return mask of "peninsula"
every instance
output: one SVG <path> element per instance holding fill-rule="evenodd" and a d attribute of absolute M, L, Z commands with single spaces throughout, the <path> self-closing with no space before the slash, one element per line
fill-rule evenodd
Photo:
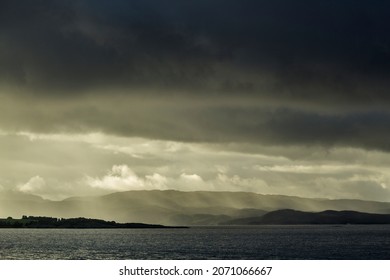
<path fill-rule="evenodd" d="M 186 228 L 184 227 L 177 227 L 167 226 L 156 224 L 134 223 L 118 223 L 114 221 L 106 221 L 98 219 L 93 219 L 81 217 L 77 218 L 59 218 L 35 216 L 22 216 L 22 219 L 14 219 L 11 217 L 4 219 L 0 219 L 0 228 L 78 228 L 82 229 L 87 228 L 150 228 Z"/>

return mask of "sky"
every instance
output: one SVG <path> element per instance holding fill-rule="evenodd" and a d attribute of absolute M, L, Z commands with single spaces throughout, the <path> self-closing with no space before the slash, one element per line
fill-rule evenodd
<path fill-rule="evenodd" d="M 390 40 L 389 1 L 329 0 L 266 1 L 260 0 L 173 0 L 53 1 L 1 0 L 0 5 L 0 190 L 21 192 L 58 200 L 71 196 L 100 195 L 120 191 L 147 189 L 239 191 L 337 199 L 344 198 L 384 201 L 390 201 Z"/>

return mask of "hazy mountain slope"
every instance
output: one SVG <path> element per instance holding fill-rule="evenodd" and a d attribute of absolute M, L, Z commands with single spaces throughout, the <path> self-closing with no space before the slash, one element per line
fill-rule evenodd
<path fill-rule="evenodd" d="M 242 192 L 213 192 L 201 191 L 197 192 L 163 191 L 152 190 L 154 191 L 132 191 L 116 193 L 97 197 L 75 197 L 60 201 L 49 201 L 38 198 L 27 199 L 2 197 L 0 193 L 0 217 L 9 216 L 18 217 L 22 215 L 40 215 L 62 217 L 85 217 L 124 222 L 134 222 L 153 223 L 171 225 L 187 225 L 202 224 L 207 225 L 223 223 L 232 219 L 260 216 L 267 212 L 286 208 L 304 211 L 317 212 L 328 210 L 349 210 L 372 213 L 389 213 L 390 203 L 354 200 L 341 200 L 313 199 L 275 195 L 264 195 Z"/>
<path fill-rule="evenodd" d="M 97 198 L 71 198 L 67 201 L 73 201 L 80 200 L 82 201 L 91 200 L 114 204 L 150 205 L 177 209 L 184 208 L 201 208 L 215 207 L 243 209 L 245 208 L 260 209 L 269 211 L 282 208 L 299 209 L 306 211 L 314 211 L 330 209 L 339 210 L 352 209 L 360 209 L 365 212 L 384 212 L 388 210 L 390 203 L 356 200 L 344 200 L 314 199 L 289 196 L 273 195 L 266 195 L 244 192 L 210 192 L 206 191 L 190 192 L 170 191 L 134 191 L 115 193 Z"/>
<path fill-rule="evenodd" d="M 197 192 L 162 191 L 132 191 L 112 194 L 96 198 L 70 198 L 62 203 L 74 203 L 73 208 L 80 208 L 88 204 L 89 215 L 99 215 L 99 217 L 106 219 L 113 217 L 120 221 L 130 221 L 153 223 L 159 223 L 171 225 L 216 224 L 223 223 L 229 219 L 236 218 L 261 215 L 268 211 L 286 208 L 309 211 L 321 211 L 329 209 L 340 210 L 357 210 L 365 212 L 379 212 L 383 209 L 387 208 L 387 204 L 383 205 L 377 202 L 349 201 L 338 201 L 314 199 L 308 199 L 296 197 L 282 196 L 261 195 L 252 193 L 236 192 L 207 192 L 203 191 Z M 258 211 L 255 215 L 252 211 Z"/>

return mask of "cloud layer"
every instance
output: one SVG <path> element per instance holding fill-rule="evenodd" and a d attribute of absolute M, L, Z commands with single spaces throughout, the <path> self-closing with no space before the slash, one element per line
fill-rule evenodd
<path fill-rule="evenodd" d="M 390 7 L 386 1 L 367 2 L 363 1 L 253 1 L 167 1 L 91 1 L 2 1 L 0 8 L 1 41 L 0 46 L 0 126 L 7 130 L 51 133 L 68 131 L 78 133 L 99 131 L 111 134 L 181 141 L 210 142 L 248 142 L 260 144 L 346 146 L 389 150 L 389 107 L 390 41 L 388 35 L 390 23 L 386 12 Z"/>

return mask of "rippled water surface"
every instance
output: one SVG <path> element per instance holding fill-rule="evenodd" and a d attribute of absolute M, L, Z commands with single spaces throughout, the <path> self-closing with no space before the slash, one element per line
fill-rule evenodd
<path fill-rule="evenodd" d="M 390 259 L 390 225 L 380 226 L 351 225 L 349 226 L 269 226 L 247 227 L 197 227 L 186 229 L 0 229 L 0 259 L 386 259 Z"/>

